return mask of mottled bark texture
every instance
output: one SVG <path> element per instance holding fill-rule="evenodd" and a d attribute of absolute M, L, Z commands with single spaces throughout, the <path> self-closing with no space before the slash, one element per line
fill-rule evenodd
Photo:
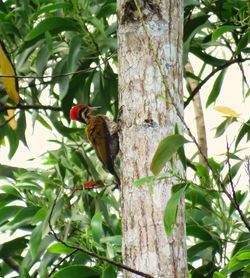
<path fill-rule="evenodd" d="M 166 95 L 165 89 L 161 80 L 161 76 L 152 52 L 149 47 L 147 38 L 139 18 L 134 1 L 117 0 L 118 28 L 119 89 L 120 123 L 120 129 L 122 200 L 123 258 L 125 264 L 147 273 L 155 277 L 174 278 L 187 277 L 185 234 L 185 220 L 184 201 L 180 203 L 177 221 L 172 237 L 168 238 L 164 230 L 163 219 L 164 210 L 167 202 L 171 195 L 171 187 L 175 181 L 170 179 L 154 183 L 154 194 L 149 194 L 148 185 L 137 187 L 133 186 L 133 182 L 138 179 L 152 174 L 150 170 L 150 163 L 160 141 L 167 136 L 174 133 L 174 126 L 177 122 L 181 133 L 183 128 L 172 105 L 168 105 L 158 94 Z M 180 110 L 183 111 L 182 66 L 183 0 L 154 0 L 142 1 L 138 0 L 150 37 L 157 52 L 171 92 Z M 176 158 L 175 167 L 183 173 L 181 164 Z M 125 271 L 123 277 L 137 277 L 136 275 Z M 163 171 L 168 171 L 170 166 L 166 166 Z"/>

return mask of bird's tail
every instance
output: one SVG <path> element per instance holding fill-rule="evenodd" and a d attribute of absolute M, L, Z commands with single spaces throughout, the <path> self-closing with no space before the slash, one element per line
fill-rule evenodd
<path fill-rule="evenodd" d="M 117 187 L 120 188 L 120 179 L 116 172 L 114 168 L 112 169 L 110 169 L 110 173 L 114 176 L 117 184 Z"/>

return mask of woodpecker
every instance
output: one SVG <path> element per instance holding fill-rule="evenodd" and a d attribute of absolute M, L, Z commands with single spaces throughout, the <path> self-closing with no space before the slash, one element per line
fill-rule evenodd
<path fill-rule="evenodd" d="M 115 178 L 119 187 L 120 185 L 120 180 L 114 168 L 114 162 L 117 155 L 119 151 L 119 145 L 118 128 L 117 124 L 106 116 L 100 115 L 93 116 L 92 112 L 100 108 L 98 107 L 90 107 L 84 104 L 80 104 L 73 107 L 70 111 L 70 119 L 86 124 L 86 132 L 88 139 L 92 145 L 99 159 L 102 163 L 109 171 Z"/>

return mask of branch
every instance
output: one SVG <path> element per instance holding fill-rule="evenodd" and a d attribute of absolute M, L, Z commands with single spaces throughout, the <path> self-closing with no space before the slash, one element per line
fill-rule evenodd
<path fill-rule="evenodd" d="M 49 226 L 52 233 L 57 241 L 61 243 L 65 246 L 69 248 L 71 248 L 77 251 L 80 251 L 91 256 L 96 258 L 114 265 L 121 268 L 138 275 L 147 278 L 154 278 L 154 277 L 150 275 L 140 271 L 138 271 L 126 265 L 117 262 L 107 258 L 99 255 L 88 250 L 80 247 L 71 245 L 65 242 L 58 237 L 53 228 L 51 222 L 52 215 L 60 192 L 59 192 L 55 199 L 53 204 L 51 210 L 48 221 Z"/>
<path fill-rule="evenodd" d="M 48 278 L 52 276 L 52 275 L 56 270 L 63 262 L 64 261 L 72 255 L 77 252 L 79 251 L 76 249 L 74 250 L 62 259 L 60 260 L 58 264 L 54 267 L 52 271 L 49 273 Z"/>
<path fill-rule="evenodd" d="M 24 110 L 31 110 L 29 109 L 38 110 L 47 110 L 58 111 L 62 111 L 62 108 L 60 107 L 47 105 L 29 104 L 17 104 L 16 106 L 12 106 L 4 104 L 5 103 L 0 102 L 0 113 L 5 112 L 8 110 L 13 110 L 17 109 Z"/>
<path fill-rule="evenodd" d="M 5 263 L 14 270 L 19 273 L 20 273 L 20 266 L 12 257 L 8 256 L 9 257 L 4 257 L 2 258 Z"/>
<path fill-rule="evenodd" d="M 190 103 L 193 98 L 198 92 L 205 83 L 215 74 L 219 71 L 230 66 L 231 65 L 235 63 L 241 63 L 246 61 L 250 59 L 246 59 L 238 58 L 237 59 L 233 59 L 221 65 L 216 68 L 209 74 L 208 74 L 206 78 L 202 80 L 192 92 L 190 92 L 190 95 L 184 103 L 184 109 Z"/>
<path fill-rule="evenodd" d="M 0 77 L 9 78 L 18 78 L 22 79 L 26 78 L 30 79 L 37 78 L 43 78 L 41 79 L 48 78 L 52 78 L 63 77 L 78 74 L 88 72 L 94 70 L 98 68 L 102 65 L 104 64 L 109 60 L 115 55 L 116 51 L 114 51 L 111 55 L 102 62 L 96 66 L 81 70 L 78 71 L 61 74 L 53 75 L 35 76 L 31 76 L 13 75 L 0 75 Z"/>
<path fill-rule="evenodd" d="M 170 92 L 169 88 L 159 60 L 157 51 L 155 51 L 152 41 L 149 35 L 148 30 L 146 25 L 140 8 L 137 1 L 138 0 L 134 0 L 135 5 L 136 5 L 139 17 L 147 37 L 149 46 L 155 58 L 155 61 L 158 67 L 162 77 L 162 81 L 165 87 L 166 92 L 166 96 L 170 99 L 169 103 L 173 105 L 177 115 L 182 123 L 186 129 L 188 134 L 191 138 L 196 146 L 199 152 L 203 158 L 205 163 L 211 171 L 214 176 L 216 180 L 220 185 L 223 191 L 234 206 L 238 212 L 243 222 L 248 230 L 250 231 L 250 223 L 238 205 L 227 190 L 226 186 L 225 186 L 216 170 L 214 168 L 210 163 L 208 159 L 202 150 L 196 139 L 192 133 L 176 103 L 174 98 Z M 196 91 L 198 92 L 202 85 L 214 74 L 218 71 L 236 62 L 248 60 L 249 59 L 242 60 L 236 59 L 228 62 L 220 66 L 215 70 L 210 73 L 209 78 L 207 77 L 205 82 L 203 80 L 196 88 L 193 92 Z M 191 98 L 188 103 L 193 99 Z"/>

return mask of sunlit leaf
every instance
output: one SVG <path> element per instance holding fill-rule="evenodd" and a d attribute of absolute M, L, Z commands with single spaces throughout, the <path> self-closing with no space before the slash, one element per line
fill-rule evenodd
<path fill-rule="evenodd" d="M 50 246 L 47 250 L 52 253 L 63 254 L 68 254 L 70 253 L 75 249 L 71 248 L 70 248 L 66 246 L 60 242 L 57 242 Z M 71 242 L 66 241 L 65 243 L 71 245 L 75 245 Z"/>
<path fill-rule="evenodd" d="M 15 69 L 2 42 L 0 40 L 0 63 L 1 75 L 16 76 Z M 12 100 L 16 103 L 20 103 L 19 102 L 18 83 L 16 78 L 12 78 L 2 77 L 2 81 L 7 93 Z"/>
<path fill-rule="evenodd" d="M 13 130 L 15 130 L 17 127 L 17 122 L 15 118 L 15 111 L 14 109 L 10 109 L 8 110 L 7 111 L 7 115 L 4 115 L 4 118 L 8 123 Z M 10 105 L 9 103 L 8 105 Z"/>
<path fill-rule="evenodd" d="M 234 117 L 237 117 L 235 118 L 239 117 L 239 113 L 238 115 L 235 111 L 228 107 L 224 106 L 218 106 L 214 107 L 214 109 L 215 110 L 224 114 Z"/>

